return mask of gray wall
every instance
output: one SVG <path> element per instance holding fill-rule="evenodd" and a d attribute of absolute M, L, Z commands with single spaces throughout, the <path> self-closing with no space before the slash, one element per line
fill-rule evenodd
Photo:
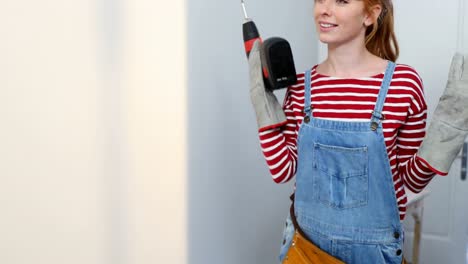
<path fill-rule="evenodd" d="M 242 27 L 243 17 L 240 1 L 192 0 L 188 2 L 188 115 L 189 125 L 188 140 L 189 148 L 188 197 L 189 217 L 188 222 L 189 242 L 189 264 L 224 263 L 276 263 L 284 222 L 289 206 L 289 195 L 292 190 L 292 183 L 277 186 L 272 180 L 261 152 L 258 139 L 254 113 L 249 99 L 248 84 L 248 67 L 242 43 Z M 312 5 L 314 1 L 295 1 L 293 5 L 280 0 L 260 1 L 250 1 L 246 0 L 247 13 L 253 18 L 263 38 L 278 36 L 286 38 L 291 44 L 298 72 L 317 63 L 317 43 L 313 27 Z M 284 90 L 276 94 L 281 102 L 284 95 Z"/>

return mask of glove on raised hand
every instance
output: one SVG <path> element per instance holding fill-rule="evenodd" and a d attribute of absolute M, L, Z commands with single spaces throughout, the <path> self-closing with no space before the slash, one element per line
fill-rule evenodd
<path fill-rule="evenodd" d="M 444 92 L 440 99 L 423 142 L 418 151 L 417 155 L 426 161 L 430 166 L 443 174 L 447 173 L 460 150 L 468 133 L 468 58 L 457 52 L 453 57 L 449 73 L 448 81 Z"/>
<path fill-rule="evenodd" d="M 250 87 L 250 97 L 255 111 L 259 130 L 264 130 L 284 125 L 286 122 L 286 118 L 282 108 L 276 97 L 271 90 L 265 89 L 265 85 L 263 79 L 260 50 L 261 44 L 258 39 L 254 44 L 249 56 Z"/>

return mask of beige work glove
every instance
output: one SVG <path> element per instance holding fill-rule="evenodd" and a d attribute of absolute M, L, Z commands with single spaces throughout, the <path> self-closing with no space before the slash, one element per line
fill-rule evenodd
<path fill-rule="evenodd" d="M 250 97 L 255 111 L 259 130 L 264 130 L 280 126 L 286 123 L 286 118 L 282 108 L 276 97 L 271 90 L 265 88 L 265 85 L 263 79 L 261 59 L 260 51 L 261 47 L 261 43 L 258 39 L 254 44 L 249 56 L 250 89 Z"/>
<path fill-rule="evenodd" d="M 452 59 L 447 85 L 440 99 L 423 142 L 418 151 L 417 155 L 425 160 L 431 167 L 444 174 L 448 172 L 452 164 L 463 145 L 468 132 L 468 56 L 464 56 L 457 52 Z"/>

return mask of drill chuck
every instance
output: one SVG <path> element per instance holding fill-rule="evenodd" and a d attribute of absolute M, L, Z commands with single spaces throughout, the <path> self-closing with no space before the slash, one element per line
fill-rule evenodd
<path fill-rule="evenodd" d="M 243 25 L 243 33 L 244 45 L 247 56 L 248 57 L 255 41 L 258 39 L 262 41 L 257 28 L 255 24 L 252 20 L 248 19 L 247 19 L 245 23 Z"/>

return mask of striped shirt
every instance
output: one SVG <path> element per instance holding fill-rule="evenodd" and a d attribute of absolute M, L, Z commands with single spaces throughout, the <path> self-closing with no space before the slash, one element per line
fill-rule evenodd
<path fill-rule="evenodd" d="M 383 113 L 385 117 L 383 121 L 383 131 L 393 179 L 396 198 L 400 214 L 400 220 L 404 219 L 406 209 L 407 199 L 404 186 L 417 194 L 428 184 L 435 174 L 423 161 L 416 157 L 416 153 L 425 135 L 427 108 L 424 96 L 422 80 L 416 71 L 412 67 L 402 64 L 397 64 L 394 73 L 383 108 Z M 316 118 L 351 122 L 356 121 L 369 121 L 376 101 L 384 74 L 380 73 L 374 76 L 362 78 L 340 78 L 323 75 L 316 72 L 317 64 L 312 68 L 311 77 L 312 87 L 311 92 L 312 114 Z M 283 104 L 284 112 L 287 118 L 287 123 L 279 127 L 262 129 L 259 130 L 260 144 L 271 174 L 275 183 L 285 183 L 292 179 L 296 172 L 297 166 L 297 148 L 296 141 L 299 129 L 304 116 L 304 73 L 297 74 L 298 80 L 296 85 L 288 87 Z"/>

